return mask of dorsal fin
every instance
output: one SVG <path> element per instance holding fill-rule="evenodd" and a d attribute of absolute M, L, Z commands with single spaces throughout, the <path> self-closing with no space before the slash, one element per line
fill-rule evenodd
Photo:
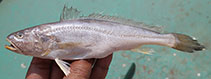
<path fill-rule="evenodd" d="M 103 20 L 115 22 L 123 24 L 132 26 L 136 27 L 140 27 L 143 28 L 157 32 L 163 32 L 163 28 L 164 28 L 163 26 L 159 26 L 147 25 L 142 22 L 137 22 L 130 19 L 126 19 L 121 17 L 114 16 L 104 15 L 96 13 L 93 13 L 87 16 L 80 16 L 80 11 L 79 11 L 75 8 L 70 7 L 69 9 L 66 5 L 65 5 L 63 9 L 62 13 L 60 17 L 60 21 L 68 20 L 77 19 L 92 19 Z"/>
<path fill-rule="evenodd" d="M 65 5 L 62 12 L 60 16 L 60 21 L 69 20 L 70 20 L 74 19 L 79 18 L 80 11 L 79 11 L 75 8 L 71 7 L 69 8 Z"/>
<path fill-rule="evenodd" d="M 130 19 L 126 19 L 121 17 L 113 16 L 105 15 L 94 13 L 90 14 L 91 15 L 81 17 L 81 18 L 86 19 L 94 19 L 103 20 L 115 22 L 127 25 L 138 27 L 140 27 L 150 30 L 157 32 L 163 32 L 163 28 L 165 28 L 163 26 L 159 26 L 147 25 L 142 22 L 137 22 Z"/>

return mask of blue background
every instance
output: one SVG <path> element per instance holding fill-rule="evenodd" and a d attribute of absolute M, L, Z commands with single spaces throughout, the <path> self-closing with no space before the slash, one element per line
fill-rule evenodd
<path fill-rule="evenodd" d="M 25 78 L 26 73 L 32 57 L 17 54 L 5 49 L 3 44 L 8 44 L 5 39 L 7 35 L 18 30 L 24 29 L 24 28 L 46 23 L 58 21 L 61 12 L 65 4 L 72 6 L 80 10 L 82 14 L 87 15 L 93 13 L 102 13 L 108 15 L 112 15 L 119 16 L 131 19 L 142 22 L 146 24 L 155 25 L 165 26 L 164 30 L 167 32 L 174 32 L 187 34 L 196 37 L 200 42 L 206 46 L 207 50 L 201 52 L 197 52 L 192 54 L 181 52 L 167 47 L 155 46 L 148 46 L 155 51 L 152 55 L 146 55 L 138 53 L 127 51 L 123 51 L 115 53 L 113 57 L 113 60 L 106 78 L 109 79 L 126 79 L 130 78 L 137 79 L 211 79 L 211 63 L 210 59 L 211 55 L 210 51 L 211 47 L 211 38 L 210 34 L 211 24 L 211 0 L 3 0 L 0 4 L 0 58 L 0 77 L 3 79 L 21 79 Z"/>

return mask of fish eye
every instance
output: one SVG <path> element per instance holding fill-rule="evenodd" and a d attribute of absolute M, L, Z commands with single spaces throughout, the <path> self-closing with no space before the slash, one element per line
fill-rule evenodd
<path fill-rule="evenodd" d="M 20 32 L 16 34 L 16 37 L 19 38 L 23 38 L 23 33 L 20 33 Z"/>

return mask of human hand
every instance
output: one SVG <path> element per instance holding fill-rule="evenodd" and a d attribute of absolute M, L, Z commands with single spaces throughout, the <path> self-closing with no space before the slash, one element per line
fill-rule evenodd
<path fill-rule="evenodd" d="M 61 78 L 68 79 L 100 79 L 104 79 L 106 76 L 110 63 L 112 59 L 112 55 L 109 55 L 108 57 L 100 59 L 97 60 L 93 68 L 92 69 L 92 65 L 94 61 L 94 59 L 82 60 L 66 61 L 70 63 L 70 68 L 71 68 L 70 72 L 72 72 L 67 76 L 64 75 L 64 74 L 55 62 L 54 60 L 42 59 L 34 57 L 28 70 L 26 77 L 28 79 L 63 79 Z"/>

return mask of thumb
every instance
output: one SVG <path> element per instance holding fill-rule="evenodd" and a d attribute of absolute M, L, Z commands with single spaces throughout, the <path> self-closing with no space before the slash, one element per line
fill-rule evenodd
<path fill-rule="evenodd" d="M 63 78 L 65 79 L 89 79 L 89 77 L 91 73 L 93 60 L 76 60 L 78 61 L 73 61 L 70 66 L 70 74 L 67 76 Z"/>

